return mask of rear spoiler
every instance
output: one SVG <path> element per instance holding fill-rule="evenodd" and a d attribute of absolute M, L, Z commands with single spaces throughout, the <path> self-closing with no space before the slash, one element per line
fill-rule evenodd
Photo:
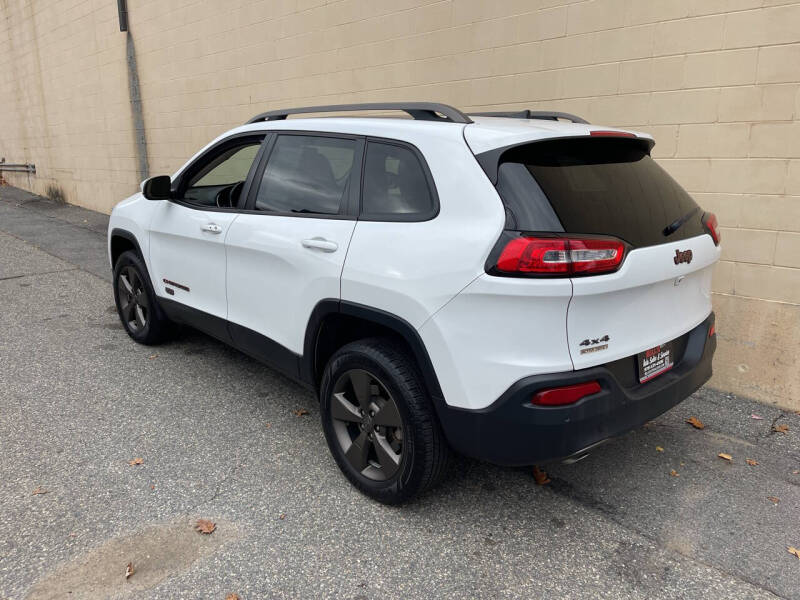
<path fill-rule="evenodd" d="M 527 141 L 493 149 L 474 155 L 477 161 L 493 185 L 496 185 L 498 176 L 498 170 L 503 154 L 512 149 L 531 144 L 569 139 L 583 139 L 591 137 L 613 137 L 614 131 L 599 131 L 595 135 L 552 137 L 541 139 Z M 643 145 L 649 155 L 655 144 L 654 140 L 650 138 L 640 137 L 623 132 L 619 132 L 619 137 L 630 139 L 632 143 L 638 143 Z"/>

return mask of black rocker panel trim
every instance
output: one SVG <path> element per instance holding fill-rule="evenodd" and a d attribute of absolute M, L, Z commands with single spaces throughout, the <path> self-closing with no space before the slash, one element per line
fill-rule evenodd
<path fill-rule="evenodd" d="M 227 321 L 223 319 L 173 300 L 162 297 L 158 297 L 158 303 L 167 315 L 169 319 L 177 323 L 187 325 L 203 332 L 229 345 L 233 345 L 232 339 L 228 330 Z"/>
<path fill-rule="evenodd" d="M 157 301 L 169 318 L 175 322 L 190 326 L 211 336 L 229 345 L 276 370 L 288 377 L 303 384 L 308 384 L 298 376 L 298 369 L 300 358 L 297 354 L 286 348 L 277 342 L 250 329 L 231 322 L 170 299 L 159 297 Z"/>
<path fill-rule="evenodd" d="M 232 337 L 234 347 L 284 374 L 294 380 L 299 381 L 299 368 L 300 356 L 285 347 L 272 339 L 250 329 L 228 321 L 228 329 Z"/>

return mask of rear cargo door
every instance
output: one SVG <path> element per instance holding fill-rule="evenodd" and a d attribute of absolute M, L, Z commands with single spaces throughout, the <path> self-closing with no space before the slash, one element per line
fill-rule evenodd
<path fill-rule="evenodd" d="M 584 137 L 537 142 L 509 150 L 499 159 L 497 188 L 506 205 L 508 230 L 552 233 L 566 236 L 585 235 L 614 236 L 627 244 L 624 261 L 617 272 L 572 278 L 573 295 L 568 308 L 566 325 L 570 354 L 577 370 L 662 347 L 702 322 L 710 313 L 711 266 L 719 257 L 719 249 L 702 224 L 703 212 L 685 191 L 649 156 L 649 142 L 640 139 Z M 647 360 L 656 361 L 659 353 L 656 349 Z"/>
<path fill-rule="evenodd" d="M 702 322 L 711 312 L 710 290 L 712 265 L 718 258 L 717 250 L 710 235 L 702 235 L 679 242 L 637 249 L 630 252 L 620 270 L 612 274 L 573 279 L 573 296 L 568 309 L 567 324 L 568 343 L 574 367 L 580 369 L 640 353 L 657 348 L 668 349 L 667 344 Z M 678 255 L 692 256 L 691 262 L 674 262 Z M 673 355 L 666 358 L 665 370 L 677 358 Z M 640 380 L 646 379 L 648 373 L 641 371 Z"/>

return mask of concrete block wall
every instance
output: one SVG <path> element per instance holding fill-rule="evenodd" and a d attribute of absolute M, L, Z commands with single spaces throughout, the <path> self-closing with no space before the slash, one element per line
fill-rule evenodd
<path fill-rule="evenodd" d="M 169 173 L 214 136 L 260 111 L 290 105 L 399 100 L 438 100 L 469 110 L 511 108 L 554 109 L 577 113 L 593 122 L 641 129 L 656 136 L 655 156 L 696 198 L 703 207 L 717 213 L 723 229 L 723 258 L 715 272 L 714 301 L 719 321 L 719 349 L 714 386 L 800 409 L 800 90 L 800 1 L 776 0 L 238 0 L 209 4 L 192 0 L 129 0 L 130 32 L 137 63 L 150 174 Z M 0 0 L 0 154 L 10 162 L 36 162 L 37 176 L 5 175 L 10 182 L 44 194 L 49 186 L 60 187 L 69 202 L 105 211 L 137 188 L 139 171 L 126 56 L 126 34 L 119 31 L 114 0 L 62 0 L 57 7 L 43 0 Z"/>

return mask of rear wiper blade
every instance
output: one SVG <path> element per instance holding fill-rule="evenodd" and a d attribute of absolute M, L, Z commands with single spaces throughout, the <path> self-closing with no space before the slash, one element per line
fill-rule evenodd
<path fill-rule="evenodd" d="M 669 224 L 663 231 L 663 235 L 666 237 L 674 233 L 682 226 L 693 216 L 699 211 L 699 207 L 696 207 L 683 216 Z"/>

